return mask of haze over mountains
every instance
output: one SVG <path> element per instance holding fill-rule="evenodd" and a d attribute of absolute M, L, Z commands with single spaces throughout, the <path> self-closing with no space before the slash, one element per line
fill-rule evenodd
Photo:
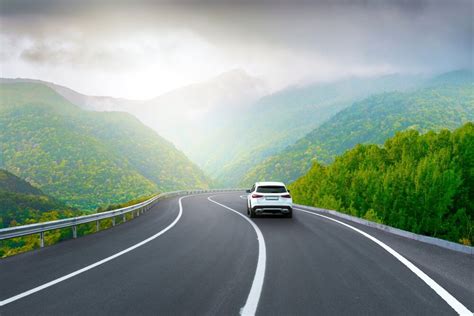
<path fill-rule="evenodd" d="M 378 98 L 381 109 L 390 108 L 403 120 L 410 120 L 402 106 L 397 103 L 411 95 L 412 99 L 420 96 L 431 102 L 426 94 L 414 92 L 425 87 L 466 83 L 472 78 L 472 71 L 453 72 L 440 77 L 433 77 L 417 75 L 389 75 L 372 77 L 350 78 L 327 83 L 320 83 L 289 87 L 282 90 L 269 93 L 262 81 L 247 74 L 241 70 L 234 70 L 201 83 L 186 86 L 146 101 L 131 100 L 83 95 L 71 89 L 51 83 L 25 79 L 2 79 L 2 82 L 34 82 L 48 86 L 72 103 L 86 110 L 99 111 L 124 111 L 132 114 L 178 147 L 208 175 L 217 181 L 218 186 L 236 186 L 267 177 L 278 177 L 286 181 L 293 180 L 309 168 L 311 159 L 317 157 L 324 162 L 329 161 L 332 155 L 341 153 L 341 149 L 334 151 L 317 146 L 313 148 L 305 139 L 325 135 L 319 142 L 328 143 L 333 135 L 335 143 L 342 137 L 341 132 L 353 133 L 352 128 L 357 129 L 357 125 L 350 118 L 353 112 L 362 107 L 356 102 L 369 103 Z M 290 160 L 288 165 L 270 163 L 271 159 L 286 160 L 277 153 L 291 150 L 294 143 L 303 154 L 314 157 L 303 162 Z M 406 123 L 398 123 L 399 127 L 393 130 L 387 126 L 386 135 L 375 129 L 371 138 L 359 140 L 382 142 L 396 130 L 401 129 Z M 368 107 L 363 110 L 367 121 L 381 120 Z M 316 130 L 321 124 L 330 125 L 331 119 L 338 125 L 323 133 Z M 434 104 L 434 108 L 454 106 L 457 96 L 451 96 L 451 103 Z M 441 127 L 455 128 L 454 124 L 445 124 L 440 118 L 436 123 Z M 350 148 L 359 138 L 340 148 Z M 432 118 L 428 115 L 420 119 L 423 125 L 424 120 L 428 121 Z M 367 96 L 378 95 L 370 99 L 363 101 Z M 468 88 L 452 93 L 464 93 Z M 349 113 L 348 119 L 344 119 L 344 113 Z M 400 93 L 384 95 L 396 91 Z M 274 172 L 283 169 L 287 171 Z"/>
<path fill-rule="evenodd" d="M 90 96 L 78 92 L 65 86 L 46 81 L 34 79 L 22 78 L 0 78 L 0 83 L 35 83 L 44 85 L 49 87 L 55 91 L 70 102 L 83 109 L 94 111 L 117 111 L 131 106 L 131 104 L 139 104 L 141 101 L 130 100 L 105 96 Z"/>
<path fill-rule="evenodd" d="M 243 111 L 238 113 L 232 118 L 232 122 L 215 135 L 209 145 L 217 143 L 222 145 L 213 150 L 210 146 L 207 152 L 213 152 L 212 156 L 205 157 L 197 163 L 203 162 L 203 169 L 227 185 L 236 185 L 245 172 L 253 165 L 297 140 L 339 111 L 350 105 L 355 101 L 374 93 L 386 91 L 411 89 L 421 83 L 422 77 L 414 76 L 389 75 L 380 77 L 366 78 L 351 78 L 329 83 L 319 83 L 302 86 L 293 86 L 266 96 L 262 98 Z M 232 138 L 232 142 L 225 141 Z"/>
<path fill-rule="evenodd" d="M 99 111 L 123 111 L 131 113 L 137 117 L 144 123 L 172 142 L 179 148 L 192 157 L 197 147 L 221 126 L 228 122 L 222 122 L 245 108 L 267 93 L 267 89 L 262 81 L 247 74 L 241 70 L 237 69 L 222 74 L 206 81 L 186 86 L 166 93 L 149 100 L 129 100 L 104 96 L 90 96 L 79 93 L 69 88 L 53 83 L 37 80 L 19 78 L 15 79 L 0 78 L 0 82 L 25 82 L 40 83 L 48 86 L 72 103 L 86 110 Z"/>
<path fill-rule="evenodd" d="M 294 86 L 269 94 L 262 81 L 247 74 L 241 70 L 233 70 L 204 82 L 184 87 L 146 101 L 128 100 L 102 96 L 88 96 L 63 86 L 52 83 L 26 79 L 1 79 L 5 82 L 36 82 L 45 84 L 74 104 L 84 109 L 96 111 L 125 111 L 134 115 L 147 125 L 169 140 L 213 177 L 238 177 L 248 165 L 261 159 L 292 143 L 326 119 L 354 101 L 375 92 L 407 89 L 419 83 L 423 79 L 419 76 L 407 76 L 395 75 L 371 78 L 352 78 L 331 83 L 321 83 L 302 86 Z M 248 163 L 242 165 L 242 158 Z M 230 179 L 227 185 L 236 181 Z M 266 139 L 265 143 L 260 142 L 262 138 Z"/>
<path fill-rule="evenodd" d="M 258 179 L 273 180 L 292 182 L 307 172 L 315 160 L 324 163 L 331 162 L 334 157 L 360 143 L 370 143 L 381 144 L 395 133 L 409 128 L 424 132 L 431 130 L 437 131 L 443 128 L 454 129 L 467 122 L 474 120 L 474 84 L 472 71 L 456 71 L 427 80 L 416 90 L 405 92 L 396 91 L 373 95 L 363 100 L 356 102 L 351 106 L 333 116 L 323 124 L 277 154 L 252 167 L 240 181 L 240 185 L 248 185 Z"/>
<path fill-rule="evenodd" d="M 146 124 L 154 129 L 161 135 L 170 140 L 193 160 L 200 164 L 199 153 L 203 144 L 222 127 L 228 125 L 228 120 L 236 115 L 266 93 L 266 89 L 262 81 L 247 74 L 240 70 L 234 70 L 223 74 L 210 80 L 181 88 L 159 96 L 143 103 L 138 106 L 129 107 L 124 110 L 134 114 Z"/>

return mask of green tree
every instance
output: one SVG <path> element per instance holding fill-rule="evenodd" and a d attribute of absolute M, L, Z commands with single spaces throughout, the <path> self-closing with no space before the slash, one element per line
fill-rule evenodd
<path fill-rule="evenodd" d="M 299 203 L 334 209 L 353 215 L 414 232 L 467 244 L 474 243 L 473 229 L 474 225 L 473 181 L 474 169 L 474 124 L 470 122 L 452 132 L 444 129 L 438 133 L 430 132 L 422 134 L 414 130 L 401 131 L 385 142 L 384 146 L 370 145 L 358 145 L 335 158 L 334 162 L 326 166 L 315 163 L 308 173 L 289 185 L 295 201 Z"/>

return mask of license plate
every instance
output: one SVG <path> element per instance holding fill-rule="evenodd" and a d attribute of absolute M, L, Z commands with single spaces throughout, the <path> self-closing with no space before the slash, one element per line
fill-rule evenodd
<path fill-rule="evenodd" d="M 265 198 L 267 199 L 265 200 L 276 200 L 280 199 L 276 196 L 270 196 Z"/>

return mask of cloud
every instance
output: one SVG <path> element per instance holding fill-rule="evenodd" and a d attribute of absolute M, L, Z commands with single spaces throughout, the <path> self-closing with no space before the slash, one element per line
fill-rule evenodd
<path fill-rule="evenodd" d="M 131 95 L 152 95 L 152 90 L 168 89 L 209 77 L 233 68 L 241 68 L 264 79 L 276 87 L 300 81 L 327 80 L 350 75 L 366 75 L 390 72 L 436 72 L 459 68 L 472 67 L 473 47 L 472 1 L 403 0 L 395 1 L 362 0 L 358 1 L 273 1 L 268 0 L 246 1 L 215 0 L 199 1 L 94 1 L 90 0 L 67 2 L 57 0 L 41 1 L 0 1 L 0 38 L 2 45 L 2 75 L 16 76 L 41 75 L 51 69 L 70 75 L 81 73 L 117 82 L 119 88 L 127 85 L 119 80 L 136 80 L 143 75 L 141 82 L 153 78 L 161 88 L 153 88 L 148 82 L 140 85 L 149 87 L 150 91 L 137 87 Z M 99 92 L 83 83 L 82 87 L 87 91 Z M 122 88 L 114 93 L 123 93 Z"/>

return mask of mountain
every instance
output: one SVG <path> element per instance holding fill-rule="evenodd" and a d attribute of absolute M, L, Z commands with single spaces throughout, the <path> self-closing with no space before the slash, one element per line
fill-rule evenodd
<path fill-rule="evenodd" d="M 3 79 L 4 82 L 29 82 L 45 84 L 74 104 L 83 109 L 98 111 L 120 110 L 133 114 L 147 125 L 172 142 L 222 186 L 235 186 L 251 166 L 259 163 L 267 157 L 277 153 L 297 140 L 342 109 L 371 94 L 386 91 L 413 89 L 421 84 L 424 78 L 420 76 L 390 75 L 372 78 L 351 78 L 329 83 L 321 83 L 290 87 L 268 95 L 267 90 L 262 81 L 249 75 L 241 70 L 233 70 L 203 82 L 180 88 L 147 101 L 136 101 L 104 97 L 85 96 L 68 88 L 51 83 L 25 79 Z"/>
<path fill-rule="evenodd" d="M 33 187 L 31 184 L 26 181 L 19 178 L 6 170 L 0 169 L 0 191 L 6 191 L 16 193 L 24 194 L 39 195 L 43 195 L 43 192 L 37 188 Z"/>
<path fill-rule="evenodd" d="M 194 161 L 201 165 L 202 148 L 200 144 L 207 143 L 207 139 L 229 123 L 232 117 L 266 93 L 266 89 L 262 81 L 249 75 L 241 70 L 232 70 L 209 80 L 180 88 L 144 102 L 137 106 L 131 106 L 123 110 L 135 115 L 143 122 L 154 129 L 161 135 L 172 142 Z"/>
<path fill-rule="evenodd" d="M 343 110 L 296 142 L 277 154 L 268 158 L 248 171 L 241 181 L 241 185 L 249 185 L 257 180 L 276 180 L 290 182 L 307 172 L 315 160 L 325 163 L 331 162 L 334 156 L 340 154 L 359 143 L 370 143 L 381 144 L 396 132 L 410 128 L 422 132 L 444 128 L 453 129 L 466 122 L 474 120 L 474 86 L 472 76 L 466 76 L 463 71 L 460 77 L 455 73 L 436 78 L 422 88 L 412 92 L 393 92 L 374 95 L 355 103 L 350 107 Z"/>
<path fill-rule="evenodd" d="M 86 111 L 69 102 L 51 88 L 39 83 L 2 83 L 0 87 L 0 123 L 1 163 L 5 169 L 27 180 L 47 194 L 64 201 L 71 206 L 83 209 L 94 209 L 100 205 L 125 202 L 141 196 L 163 191 L 185 188 L 206 188 L 210 183 L 200 169 L 188 160 L 185 155 L 168 142 L 129 114 L 118 112 L 98 112 Z"/>
<path fill-rule="evenodd" d="M 0 169 L 0 229 L 15 226 L 61 219 L 75 216 L 84 215 L 84 213 L 67 206 L 65 203 L 46 194 L 26 181 L 5 170 Z M 37 235 L 28 236 L 5 240 L 0 241 L 0 258 L 6 257 L 12 255 L 39 247 L 39 239 Z M 45 233 L 45 243 L 48 245 L 64 239 L 71 238 L 71 229 L 50 231 Z M 81 225 L 80 229 L 82 233 L 89 225 Z"/>
<path fill-rule="evenodd" d="M 0 78 L 0 84 L 5 83 L 32 83 L 41 84 L 49 87 L 73 104 L 83 109 L 93 111 L 120 111 L 142 103 L 142 101 L 117 98 L 105 96 L 89 96 L 75 91 L 67 87 L 50 82 L 40 80 L 23 78 Z"/>
<path fill-rule="evenodd" d="M 203 169 L 226 185 L 231 186 L 236 185 L 249 169 L 269 156 L 274 155 L 299 139 L 341 110 L 351 105 L 354 101 L 362 99 L 370 94 L 396 90 L 403 91 L 415 88 L 422 84 L 424 78 L 420 76 L 388 75 L 374 78 L 352 78 L 329 83 L 322 83 L 291 87 L 264 97 L 251 105 L 234 114 L 220 130 L 207 138 L 205 142 L 199 144 L 197 153 L 193 156 Z"/>
<path fill-rule="evenodd" d="M 0 228 L 8 227 L 13 224 L 24 224 L 30 221 L 36 222 L 44 213 L 52 210 L 61 211 L 67 210 L 72 211 L 64 203 L 52 197 L 45 194 L 40 190 L 24 180 L 19 178 L 6 170 L 0 169 Z"/>
<path fill-rule="evenodd" d="M 470 83 L 474 82 L 474 74 L 473 70 L 465 69 L 458 70 L 452 71 L 438 75 L 432 78 L 425 83 L 425 86 L 430 86 L 451 85 L 461 85 L 466 83 Z"/>
<path fill-rule="evenodd" d="M 471 122 L 453 131 L 442 130 L 438 133 L 431 131 L 421 135 L 418 131 L 410 129 L 400 132 L 385 141 L 384 145 L 358 145 L 335 158 L 334 162 L 324 166 L 317 163 L 303 176 L 289 186 L 295 202 L 310 205 L 338 210 L 342 212 L 416 233 L 445 239 L 468 245 L 474 244 L 474 124 Z"/>
<path fill-rule="evenodd" d="M 235 69 L 205 81 L 182 87 L 158 96 L 152 99 L 143 101 L 122 99 L 103 96 L 88 96 L 54 83 L 37 80 L 19 78 L 15 79 L 0 78 L 0 83 L 38 83 L 48 86 L 73 104 L 85 110 L 100 111 L 124 111 L 134 115 L 144 123 L 169 140 L 200 165 L 204 165 L 206 154 L 203 153 L 202 146 L 207 146 L 205 150 L 209 148 L 210 143 L 208 139 L 226 129 L 230 120 L 261 97 L 267 94 L 267 89 L 261 80 L 251 76 L 239 69 Z"/>

